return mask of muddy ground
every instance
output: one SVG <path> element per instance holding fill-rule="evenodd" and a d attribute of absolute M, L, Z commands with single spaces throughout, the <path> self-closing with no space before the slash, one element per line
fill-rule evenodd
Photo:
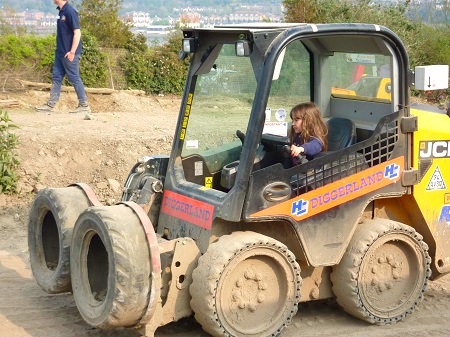
<path fill-rule="evenodd" d="M 27 216 L 30 203 L 37 190 L 45 186 L 62 187 L 75 182 L 85 182 L 92 186 L 102 202 L 106 204 L 113 204 L 119 200 L 121 187 L 130 169 L 139 157 L 144 155 L 169 153 L 181 98 L 170 96 L 137 96 L 122 92 L 110 95 L 89 95 L 92 111 L 92 120 L 84 120 L 84 115 L 67 114 L 69 110 L 77 105 L 74 94 L 64 93 L 55 113 L 47 114 L 33 112 L 33 106 L 44 103 L 48 96 L 48 92 L 32 91 L 15 93 L 0 93 L 0 99 L 15 99 L 20 103 L 18 108 L 7 109 L 12 120 L 20 127 L 15 132 L 21 140 L 17 153 L 21 161 L 19 189 L 19 194 L 14 196 L 0 195 L 0 337 L 63 337 L 106 336 L 136 337 L 136 331 L 128 329 L 103 331 L 92 328 L 85 323 L 79 314 L 71 294 L 49 295 L 42 291 L 32 277 L 28 259 L 27 234 Z M 352 317 L 343 312 L 333 300 L 300 305 L 298 313 L 283 335 L 287 337 L 302 336 L 355 336 L 376 337 L 399 336 L 450 336 L 450 274 L 438 280 L 431 282 L 424 296 L 424 300 L 405 321 L 391 326 L 373 326 Z M 207 336 L 191 317 L 157 330 L 156 336 Z"/>

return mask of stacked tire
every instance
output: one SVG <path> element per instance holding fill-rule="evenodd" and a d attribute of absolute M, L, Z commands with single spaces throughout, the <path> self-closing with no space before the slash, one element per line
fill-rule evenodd
<path fill-rule="evenodd" d="M 78 187 L 68 187 L 66 188 L 47 188 L 40 191 L 37 195 L 30 209 L 28 227 L 28 242 L 31 266 L 34 277 L 41 288 L 48 293 L 54 294 L 71 291 L 70 258 L 70 248 L 73 228 L 80 214 L 90 205 L 88 199 L 82 190 Z"/>

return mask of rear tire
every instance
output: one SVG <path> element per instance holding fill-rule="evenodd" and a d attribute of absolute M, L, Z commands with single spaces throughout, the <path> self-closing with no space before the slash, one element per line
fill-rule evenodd
<path fill-rule="evenodd" d="M 130 327 L 136 325 L 143 316 L 149 302 L 151 274 L 150 255 L 145 233 L 140 221 L 131 208 L 124 205 L 90 207 L 81 214 L 74 228 L 71 250 L 71 268 L 73 292 L 76 304 L 81 315 L 88 324 L 100 328 Z"/>
<path fill-rule="evenodd" d="M 278 336 L 291 321 L 297 310 L 297 306 L 300 299 L 300 289 L 301 283 L 300 268 L 295 260 L 295 256 L 282 243 L 261 234 L 252 232 L 236 232 L 230 235 L 222 236 L 217 242 L 213 243 L 199 260 L 198 266 L 193 273 L 193 282 L 189 289 L 192 297 L 191 306 L 195 313 L 195 317 L 205 330 L 214 336 L 232 336 L 241 337 Z"/>
<path fill-rule="evenodd" d="M 417 305 L 423 298 L 423 294 L 426 288 L 428 279 L 431 274 L 430 264 L 431 260 L 428 253 L 428 246 L 422 240 L 422 236 L 411 227 L 401 223 L 386 219 L 367 220 L 358 227 L 340 263 L 333 270 L 331 277 L 333 284 L 333 290 L 340 305 L 346 312 L 365 321 L 381 325 L 393 323 L 403 320 L 408 314 L 412 313 Z"/>
<path fill-rule="evenodd" d="M 85 209 L 89 207 L 89 200 L 81 189 L 76 187 L 68 187 L 66 188 L 47 188 L 40 191 L 35 198 L 30 210 L 28 226 L 28 243 L 30 258 L 31 269 L 36 280 L 40 287 L 45 291 L 52 294 L 71 291 L 70 260 L 70 246 L 73 228 L 78 217 Z"/>

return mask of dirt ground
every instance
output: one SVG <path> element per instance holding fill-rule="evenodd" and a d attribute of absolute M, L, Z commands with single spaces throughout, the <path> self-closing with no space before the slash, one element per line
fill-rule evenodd
<path fill-rule="evenodd" d="M 7 109 L 11 119 L 20 127 L 14 131 L 19 137 L 21 142 L 17 152 L 21 162 L 19 192 L 18 196 L 7 196 L 0 194 L 0 337 L 46 337 L 50 336 L 79 337 L 89 336 L 102 337 L 110 336 L 131 337 L 139 336 L 134 330 L 126 329 L 103 331 L 92 328 L 85 323 L 79 314 L 71 294 L 49 295 L 40 289 L 32 277 L 28 259 L 27 234 L 27 219 L 30 203 L 37 190 L 45 186 L 62 187 L 75 182 L 89 183 L 104 204 L 113 204 L 119 200 L 121 187 L 129 171 L 139 157 L 152 154 L 169 154 L 180 101 L 180 97 L 164 96 L 137 96 L 122 92 L 110 95 L 89 95 L 90 104 L 93 111 L 91 120 L 84 120 L 84 116 L 66 113 L 77 105 L 75 93 L 63 93 L 55 114 L 34 113 L 33 107 L 45 102 L 49 92 L 30 91 L 14 93 L 0 93 L 0 99 L 16 99 L 21 103 L 19 108 Z M 368 337 L 405 336 L 450 336 L 450 274 L 438 280 L 431 282 L 421 303 L 413 314 L 403 322 L 390 326 L 376 326 L 365 323 L 344 313 L 333 300 L 300 305 L 298 313 L 283 335 L 287 337 L 302 336 L 364 336 Z M 155 336 L 177 337 L 192 336 L 207 336 L 191 317 L 158 329 Z"/>

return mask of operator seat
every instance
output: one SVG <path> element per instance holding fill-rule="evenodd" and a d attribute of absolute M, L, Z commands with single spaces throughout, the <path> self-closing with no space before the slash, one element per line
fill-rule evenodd
<path fill-rule="evenodd" d="M 347 147 L 352 145 L 356 143 L 356 128 L 354 122 L 350 119 L 338 117 L 332 117 L 327 121 L 328 131 L 327 137 L 328 145 L 328 151 L 336 151 Z"/>
<path fill-rule="evenodd" d="M 300 172 L 291 176 L 290 181 L 292 192 L 291 196 L 297 196 L 342 178 L 342 172 L 346 172 L 350 175 L 356 164 L 359 168 L 366 163 L 357 156 L 363 156 L 357 153 L 355 154 L 345 155 L 332 163 L 328 163 L 321 167 L 316 167 L 308 172 Z M 314 158 L 325 156 L 331 152 L 346 148 L 356 143 L 356 128 L 354 122 L 350 119 L 338 117 L 331 117 L 327 122 L 328 132 L 327 137 L 328 147 L 327 151 L 318 153 Z M 356 154 L 357 161 L 354 160 Z M 335 168 L 338 168 L 337 173 Z"/>

